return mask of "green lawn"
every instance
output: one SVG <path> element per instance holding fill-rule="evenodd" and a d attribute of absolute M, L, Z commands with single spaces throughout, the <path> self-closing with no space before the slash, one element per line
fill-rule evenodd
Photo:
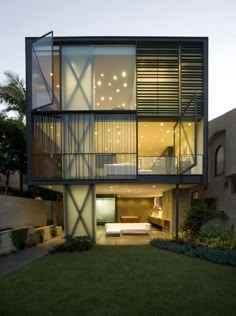
<path fill-rule="evenodd" d="M 236 268 L 212 263 L 157 249 L 148 246 L 97 246 L 88 252 L 78 253 L 66 253 L 46 256 L 19 270 L 0 279 L 0 315 L 61 315 L 65 316 L 74 315 L 82 316 L 91 315 L 105 315 L 109 316 L 122 315 L 134 316 L 139 315 L 147 316 L 152 315 L 195 315 L 199 316 L 206 315 L 236 315 Z"/>

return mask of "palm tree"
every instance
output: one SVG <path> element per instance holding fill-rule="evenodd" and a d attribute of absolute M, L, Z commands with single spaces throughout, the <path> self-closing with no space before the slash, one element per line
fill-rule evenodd
<path fill-rule="evenodd" d="M 9 71 L 5 71 L 4 74 L 6 76 L 7 80 L 7 84 L 5 85 L 0 84 L 0 103 L 5 103 L 3 104 L 7 107 L 2 111 L 6 112 L 13 111 L 18 112 L 19 118 L 22 122 L 25 115 L 26 107 L 26 90 L 24 86 L 24 80 L 19 78 L 19 75 L 13 72 Z"/>

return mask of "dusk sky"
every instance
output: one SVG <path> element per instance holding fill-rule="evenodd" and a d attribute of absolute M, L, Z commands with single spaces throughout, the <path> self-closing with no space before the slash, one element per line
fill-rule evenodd
<path fill-rule="evenodd" d="M 236 107 L 236 0 L 37 0 L 0 0 L 0 7 L 1 14 L 0 23 L 0 36 L 1 40 L 0 61 L 0 82 L 4 84 L 4 70 L 12 70 L 25 79 L 25 37 L 40 36 L 52 30 L 54 31 L 54 36 L 202 36 L 209 37 L 209 119 L 212 119 Z"/>

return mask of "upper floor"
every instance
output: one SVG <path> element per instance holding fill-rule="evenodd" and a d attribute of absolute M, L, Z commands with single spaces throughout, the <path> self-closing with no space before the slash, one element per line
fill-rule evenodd
<path fill-rule="evenodd" d="M 208 38 L 134 37 L 54 37 L 51 32 L 40 38 L 26 38 L 27 91 L 28 107 L 27 123 L 29 127 L 28 131 L 29 149 L 28 153 L 30 174 L 33 180 L 43 180 L 134 179 L 160 175 L 199 175 L 203 177 L 207 170 L 207 149 L 208 65 Z"/>

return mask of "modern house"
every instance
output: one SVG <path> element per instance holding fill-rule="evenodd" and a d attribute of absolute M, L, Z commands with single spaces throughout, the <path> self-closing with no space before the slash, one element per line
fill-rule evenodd
<path fill-rule="evenodd" d="M 236 112 L 236 108 L 210 121 L 209 122 L 209 140 L 208 144 L 209 154 L 208 153 L 209 161 L 209 177 L 208 175 L 209 182 L 207 186 L 196 188 L 195 187 L 196 197 L 204 199 L 211 199 L 215 200 L 216 209 L 220 211 L 224 211 L 229 218 L 219 221 L 228 228 L 236 224 L 236 157 L 235 134 Z"/>
<path fill-rule="evenodd" d="M 28 147 L 28 172 L 30 184 L 48 186 L 56 190 L 61 190 L 64 195 L 64 211 L 65 233 L 73 235 L 88 235 L 95 240 L 96 232 L 96 222 L 115 222 L 126 216 L 136 217 L 145 223 L 156 208 L 162 209 L 162 217 L 173 235 L 178 231 L 179 223 L 185 211 L 189 209 L 191 198 L 191 190 L 193 186 L 207 183 L 208 61 L 208 38 L 195 37 L 54 37 L 51 32 L 40 38 L 26 38 L 26 64 Z"/>

